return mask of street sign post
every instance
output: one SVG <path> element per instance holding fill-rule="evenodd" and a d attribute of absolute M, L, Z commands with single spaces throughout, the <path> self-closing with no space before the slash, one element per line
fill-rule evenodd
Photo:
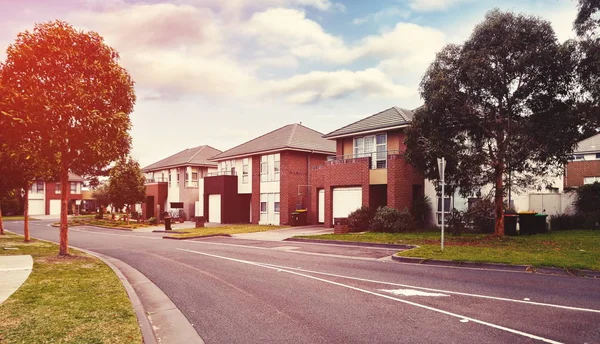
<path fill-rule="evenodd" d="M 445 172 L 446 162 L 444 157 L 437 159 L 439 173 L 440 177 L 441 187 L 441 250 L 443 253 L 444 247 L 444 235 L 445 219 L 444 214 L 445 208 L 444 210 L 445 200 L 445 180 L 444 176 Z"/>

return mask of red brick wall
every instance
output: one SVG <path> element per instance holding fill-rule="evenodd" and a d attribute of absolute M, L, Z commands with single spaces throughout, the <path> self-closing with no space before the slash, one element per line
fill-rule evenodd
<path fill-rule="evenodd" d="M 61 200 L 61 194 L 56 192 L 56 182 L 45 182 L 45 214 L 48 215 L 50 214 L 50 200 Z M 84 195 L 80 194 L 69 194 L 68 200 L 82 200 Z M 70 193 L 70 184 L 68 189 Z"/>
<path fill-rule="evenodd" d="M 564 181 L 564 187 L 578 187 L 583 185 L 584 179 L 586 177 L 593 177 L 600 176 L 600 160 L 593 160 L 589 161 L 574 161 L 567 163 Z"/>
<path fill-rule="evenodd" d="M 332 210 L 332 196 L 333 188 L 342 187 L 361 186 L 362 190 L 363 205 L 369 205 L 369 158 L 360 158 L 362 159 L 349 160 L 345 163 L 326 165 L 322 168 L 312 169 L 311 174 L 311 205 L 310 212 L 312 216 L 309 223 L 313 224 L 317 224 L 318 219 L 317 215 L 318 209 L 318 189 L 325 189 L 325 227 L 329 229 L 332 225 Z"/>
<path fill-rule="evenodd" d="M 150 206 L 153 208 L 153 216 L 158 219 L 162 218 L 162 215 L 165 210 L 164 206 L 167 199 L 168 191 L 168 183 L 153 183 L 146 185 L 146 191 L 147 201 L 142 204 L 142 217 L 146 219 L 150 218 L 148 210 Z M 153 197 L 153 202 L 150 202 L 152 199 L 147 198 L 150 196 Z M 157 211 L 157 205 L 159 206 Z"/>
<path fill-rule="evenodd" d="M 388 158 L 388 173 L 387 202 L 389 207 L 393 207 L 401 210 L 405 208 L 412 209 L 413 191 L 413 185 L 424 185 L 424 177 L 406 161 L 404 159 L 401 155 L 390 155 Z"/>

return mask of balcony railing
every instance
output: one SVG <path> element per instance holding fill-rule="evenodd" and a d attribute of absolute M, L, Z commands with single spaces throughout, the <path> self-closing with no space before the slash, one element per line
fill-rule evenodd
<path fill-rule="evenodd" d="M 223 176 L 237 176 L 237 172 L 227 171 L 221 171 L 217 172 L 212 172 L 205 175 L 205 177 Z"/>
<path fill-rule="evenodd" d="M 392 150 L 388 151 L 384 151 L 365 153 L 361 153 L 348 155 L 336 156 L 331 156 L 327 158 L 327 165 L 346 164 L 355 163 L 361 161 L 365 159 L 369 159 L 369 165 L 371 169 L 383 169 L 387 168 L 387 162 L 388 156 L 395 155 L 399 155 L 402 153 L 397 150 Z"/>
<path fill-rule="evenodd" d="M 155 183 L 166 183 L 168 182 L 168 178 L 158 177 L 156 178 L 146 178 L 146 184 Z"/>

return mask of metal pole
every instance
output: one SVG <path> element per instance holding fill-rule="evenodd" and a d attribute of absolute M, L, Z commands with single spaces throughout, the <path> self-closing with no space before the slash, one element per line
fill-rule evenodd
<path fill-rule="evenodd" d="M 441 250 L 443 253 L 444 247 L 444 236 L 445 218 L 444 214 L 445 192 L 445 185 L 444 174 L 442 174 L 441 185 L 442 183 L 442 195 L 441 206 L 442 216 L 441 237 Z M 442 158 L 442 164 L 445 164 L 444 158 Z"/>

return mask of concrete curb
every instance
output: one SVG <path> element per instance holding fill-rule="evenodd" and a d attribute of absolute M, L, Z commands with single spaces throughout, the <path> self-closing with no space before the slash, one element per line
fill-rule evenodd
<path fill-rule="evenodd" d="M 338 244 L 336 245 L 355 246 L 367 247 L 382 248 L 386 248 L 404 250 L 410 249 L 418 247 L 414 245 L 408 245 L 386 244 L 379 243 L 357 242 L 346 241 L 332 240 L 308 239 L 302 238 L 297 238 L 291 237 L 293 238 L 287 238 L 282 241 L 304 242 L 311 243 Z"/>
<path fill-rule="evenodd" d="M 475 268 L 493 270 L 497 270 L 521 272 L 570 276 L 577 277 L 600 278 L 600 271 L 586 270 L 567 269 L 552 267 L 542 267 L 536 268 L 529 265 L 515 265 L 491 263 L 462 262 L 458 261 L 441 260 L 427 259 L 415 257 L 404 257 L 393 255 L 392 260 L 402 263 L 406 263 L 428 265 L 454 267 Z"/>
<path fill-rule="evenodd" d="M 92 251 L 69 245 L 69 247 L 84 252 L 101 260 L 113 270 L 123 285 L 126 291 L 134 309 L 142 335 L 144 344 L 175 344 L 180 343 L 205 344 L 200 336 L 189 321 L 177 307 L 163 291 L 138 270 L 120 260 Z M 58 243 L 42 239 L 34 238 L 37 240 L 57 245 Z M 14 234 L 20 234 L 9 231 Z"/>
<path fill-rule="evenodd" d="M 138 270 L 120 260 L 91 251 L 71 246 L 71 247 L 85 252 L 102 260 L 113 269 L 123 284 L 130 298 L 138 319 L 145 344 L 176 343 L 205 344 L 202 339 L 189 321 L 164 292 Z"/>
<path fill-rule="evenodd" d="M 188 231 L 174 232 L 173 230 L 153 230 L 152 233 L 169 233 L 178 234 L 182 234 L 191 233 Z"/>
<path fill-rule="evenodd" d="M 175 237 L 165 236 L 161 237 L 164 239 L 175 240 L 187 240 L 204 238 L 219 237 L 231 237 L 231 235 L 227 234 L 214 234 L 210 235 L 199 236 L 185 237 Z"/>

